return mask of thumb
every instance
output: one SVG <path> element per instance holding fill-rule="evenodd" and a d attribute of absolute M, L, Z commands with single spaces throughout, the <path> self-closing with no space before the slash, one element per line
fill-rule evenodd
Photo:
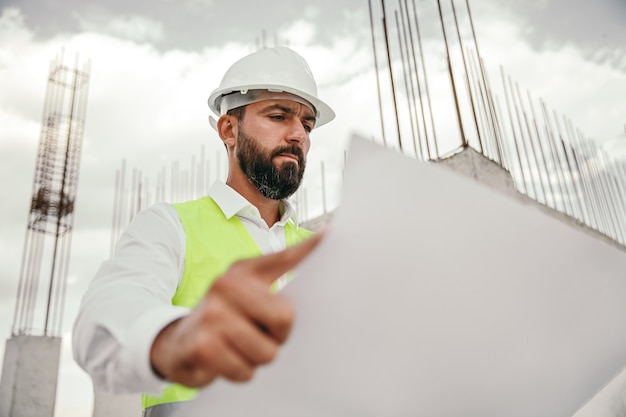
<path fill-rule="evenodd" d="M 252 274 L 263 283 L 269 285 L 281 276 L 295 267 L 310 254 L 323 238 L 323 233 L 319 233 L 304 241 L 282 251 L 251 259 L 245 261 L 252 270 Z"/>

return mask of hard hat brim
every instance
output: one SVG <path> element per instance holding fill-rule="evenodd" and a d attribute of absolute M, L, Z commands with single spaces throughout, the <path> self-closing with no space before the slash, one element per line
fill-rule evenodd
<path fill-rule="evenodd" d="M 217 106 L 220 97 L 235 91 L 241 91 L 261 89 L 262 90 L 270 90 L 276 92 L 285 92 L 293 94 L 302 98 L 311 103 L 315 108 L 317 113 L 316 118 L 315 129 L 331 121 L 335 118 L 335 113 L 330 106 L 323 101 L 315 97 L 300 90 L 282 85 L 254 84 L 239 86 L 235 89 L 231 88 L 218 88 L 211 93 L 208 100 L 208 104 L 211 110 L 219 117 L 220 115 L 220 110 Z"/>

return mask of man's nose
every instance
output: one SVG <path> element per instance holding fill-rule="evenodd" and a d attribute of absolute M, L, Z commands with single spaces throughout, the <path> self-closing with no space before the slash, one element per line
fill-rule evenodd
<path fill-rule="evenodd" d="M 305 127 L 300 120 L 295 119 L 290 126 L 290 130 L 288 138 L 288 141 L 292 143 L 297 143 L 302 144 L 308 137 L 308 132 Z"/>

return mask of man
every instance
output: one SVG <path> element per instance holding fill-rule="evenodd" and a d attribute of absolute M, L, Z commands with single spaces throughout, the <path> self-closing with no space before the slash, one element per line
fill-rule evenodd
<path fill-rule="evenodd" d="M 216 182 L 205 198 L 180 204 L 158 204 L 136 215 L 118 242 L 114 256 L 101 266 L 84 297 L 74 328 L 73 345 L 75 359 L 91 375 L 96 387 L 109 392 L 150 392 L 143 399 L 144 416 L 173 416 L 177 403 L 194 398 L 195 388 L 202 387 L 221 377 L 234 381 L 248 381 L 256 368 L 271 361 L 290 332 L 294 311 L 288 301 L 270 291 L 279 287 L 287 272 L 300 262 L 320 240 L 296 224 L 294 210 L 285 199 L 297 190 L 304 172 L 311 130 L 333 120 L 333 110 L 317 97 L 316 83 L 305 60 L 289 48 L 277 47 L 257 51 L 234 63 L 224 76 L 220 85 L 209 97 L 209 106 L 220 118 L 211 122 L 228 150 L 229 171 L 226 183 Z"/>

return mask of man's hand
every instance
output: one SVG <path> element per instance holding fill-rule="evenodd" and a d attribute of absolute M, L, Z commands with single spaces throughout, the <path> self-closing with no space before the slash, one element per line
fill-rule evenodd
<path fill-rule="evenodd" d="M 320 241 L 322 235 L 316 235 L 306 241 L 280 252 L 252 259 L 236 262 L 212 287 L 190 314 L 170 324 L 161 331 L 153 343 L 150 354 L 150 358 L 153 368 L 167 380 L 191 387 L 201 387 L 210 383 L 218 376 L 234 381 L 247 381 L 251 379 L 256 368 L 273 360 L 280 345 L 286 341 L 292 326 L 294 315 L 293 307 L 286 299 L 269 291 L 270 284 L 285 273 L 292 269 L 310 253 Z"/>

